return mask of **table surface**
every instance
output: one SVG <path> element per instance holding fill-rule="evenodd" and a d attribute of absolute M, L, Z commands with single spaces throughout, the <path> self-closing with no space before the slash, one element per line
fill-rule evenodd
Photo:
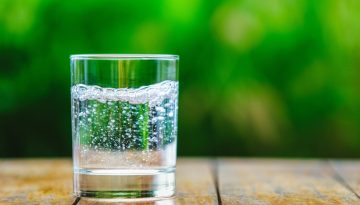
<path fill-rule="evenodd" d="M 100 201 L 90 201 L 83 198 L 73 198 L 72 193 L 72 165 L 70 159 L 32 159 L 0 160 L 0 204 L 77 204 L 81 205 L 114 204 L 142 204 L 167 205 L 184 204 L 188 205 L 195 204 L 252 204 L 256 205 L 309 204 L 313 205 L 322 204 L 360 204 L 360 161 L 350 160 L 302 160 L 268 159 L 220 158 L 216 159 L 202 158 L 179 158 L 177 165 L 176 180 L 177 192 L 176 197 L 165 200 L 145 202 L 113 203 Z"/>

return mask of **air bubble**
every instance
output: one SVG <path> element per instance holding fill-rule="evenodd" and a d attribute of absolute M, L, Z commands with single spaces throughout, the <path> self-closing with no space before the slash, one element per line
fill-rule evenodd
<path fill-rule="evenodd" d="M 165 109 L 162 107 L 157 106 L 155 109 L 157 109 L 155 110 L 162 113 L 165 112 Z"/>

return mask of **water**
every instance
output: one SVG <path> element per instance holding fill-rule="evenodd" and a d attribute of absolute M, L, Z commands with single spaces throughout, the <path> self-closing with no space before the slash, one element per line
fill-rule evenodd
<path fill-rule="evenodd" d="M 75 194 L 79 196 L 106 198 L 120 197 L 124 198 L 141 197 L 164 197 L 173 195 L 175 188 L 175 177 L 177 122 L 177 109 L 178 83 L 174 81 L 164 81 L 159 83 L 134 89 L 130 88 L 104 88 L 97 86 L 91 86 L 79 84 L 71 87 L 72 107 L 72 113 L 74 173 L 74 186 Z"/>

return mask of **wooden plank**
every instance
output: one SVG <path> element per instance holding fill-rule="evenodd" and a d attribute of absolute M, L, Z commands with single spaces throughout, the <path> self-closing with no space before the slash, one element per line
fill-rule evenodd
<path fill-rule="evenodd" d="M 221 159 L 218 163 L 218 175 L 219 189 L 221 200 L 223 205 L 238 204 L 280 205 L 285 204 L 299 205 L 308 204 L 314 205 L 327 204 L 360 204 L 359 199 L 351 192 L 333 178 L 332 170 L 327 162 L 314 160 L 284 160 L 238 159 Z"/>
<path fill-rule="evenodd" d="M 0 205 L 7 204 L 71 204 L 73 200 L 71 196 L 72 186 L 72 179 L 71 160 L 0 160 Z"/>
<path fill-rule="evenodd" d="M 360 161 L 352 160 L 331 160 L 330 163 L 334 169 L 337 175 L 336 174 L 336 179 L 350 190 L 353 191 L 360 199 Z"/>
<path fill-rule="evenodd" d="M 0 204 L 71 204 L 75 200 L 72 195 L 72 169 L 71 160 L 0 160 Z M 154 204 L 159 205 L 166 204 L 217 204 L 216 192 L 213 180 L 211 166 L 211 161 L 204 159 L 180 159 L 178 162 L 176 179 L 177 181 L 177 193 L 176 197 L 170 199 L 164 200 L 145 202 L 130 202 L 130 204 Z M 82 205 L 89 204 L 120 204 L 118 203 L 99 201 L 92 201 L 81 199 L 78 204 Z"/>
<path fill-rule="evenodd" d="M 212 169 L 212 161 L 201 158 L 196 159 L 183 159 L 179 160 L 179 165 L 177 168 L 177 172 L 176 176 L 177 180 L 177 195 L 176 204 L 185 204 L 183 205 L 192 204 L 218 204 Z"/>

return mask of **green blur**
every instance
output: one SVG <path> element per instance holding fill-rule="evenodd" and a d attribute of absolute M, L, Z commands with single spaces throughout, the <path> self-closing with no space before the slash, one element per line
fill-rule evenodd
<path fill-rule="evenodd" d="M 167 53 L 180 55 L 180 85 L 178 155 L 221 155 L 250 156 L 317 157 L 360 157 L 360 1 L 322 0 L 317 1 L 305 0 L 234 0 L 220 1 L 198 0 L 104 0 L 100 1 L 2 0 L 0 7 L 0 157 L 71 156 L 70 83 L 69 55 L 84 53 Z"/>

